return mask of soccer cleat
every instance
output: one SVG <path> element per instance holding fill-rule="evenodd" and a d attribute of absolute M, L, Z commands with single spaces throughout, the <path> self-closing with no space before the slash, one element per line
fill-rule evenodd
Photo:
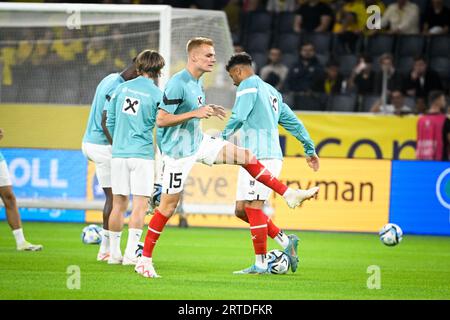
<path fill-rule="evenodd" d="M 144 277 L 149 278 L 158 278 L 160 277 L 156 272 L 153 265 L 152 261 L 147 257 L 141 256 L 138 260 L 136 264 L 135 269 L 136 272 Z"/>
<path fill-rule="evenodd" d="M 123 260 L 123 257 L 122 256 L 118 257 L 114 257 L 111 255 L 108 260 L 108 264 L 116 265 L 118 264 L 122 264 Z"/>
<path fill-rule="evenodd" d="M 270 274 L 268 268 L 264 269 L 259 267 L 254 264 L 248 268 L 238 271 L 233 272 L 233 274 Z"/>
<path fill-rule="evenodd" d="M 110 255 L 110 253 L 109 252 L 103 253 L 99 252 L 97 256 L 97 261 L 107 261 L 109 259 Z"/>
<path fill-rule="evenodd" d="M 20 251 L 40 251 L 44 248 L 43 247 L 42 245 L 36 245 L 32 244 L 27 241 L 26 241 L 21 244 L 17 246 L 17 250 Z"/>
<path fill-rule="evenodd" d="M 318 193 L 319 189 L 320 188 L 316 186 L 307 190 L 298 189 L 296 190 L 289 188 L 285 193 L 283 196 L 288 206 L 292 209 L 296 207 L 301 205 L 305 200 L 308 200 L 312 198 Z"/>
<path fill-rule="evenodd" d="M 122 264 L 125 265 L 136 265 L 138 258 L 134 256 L 130 257 L 129 256 L 125 254 L 123 258 Z"/>
<path fill-rule="evenodd" d="M 296 235 L 293 234 L 289 235 L 288 234 L 289 242 L 288 246 L 282 251 L 287 254 L 290 260 L 290 263 L 292 272 L 296 272 L 298 265 L 299 260 L 298 255 L 298 245 L 299 239 Z"/>

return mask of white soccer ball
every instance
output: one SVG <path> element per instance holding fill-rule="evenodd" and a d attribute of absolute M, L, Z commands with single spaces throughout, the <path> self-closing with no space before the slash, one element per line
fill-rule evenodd
<path fill-rule="evenodd" d="M 276 249 L 272 250 L 267 253 L 268 265 L 269 271 L 273 274 L 283 274 L 287 273 L 290 267 L 290 262 L 289 258 L 286 253 L 285 253 L 280 250 Z"/>
<path fill-rule="evenodd" d="M 401 242 L 403 234 L 403 232 L 401 228 L 397 225 L 392 223 L 385 224 L 379 233 L 380 239 L 383 243 L 384 244 L 388 246 L 394 246 Z"/>
<path fill-rule="evenodd" d="M 86 244 L 100 244 L 102 239 L 101 234 L 101 228 L 95 224 L 91 224 L 83 228 L 82 234 L 81 237 L 83 243 Z"/>

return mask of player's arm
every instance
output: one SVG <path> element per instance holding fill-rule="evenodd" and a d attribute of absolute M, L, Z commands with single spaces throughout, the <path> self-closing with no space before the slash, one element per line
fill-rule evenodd
<path fill-rule="evenodd" d="M 156 122 L 158 127 L 168 127 L 175 126 L 195 118 L 203 119 L 207 119 L 214 115 L 214 109 L 209 106 L 204 106 L 192 111 L 180 114 L 173 114 L 166 111 L 165 109 L 161 108 L 158 111 Z"/>
<path fill-rule="evenodd" d="M 109 135 L 111 138 L 111 144 L 112 142 L 112 138 L 114 135 L 115 124 L 116 114 L 116 105 L 117 97 L 116 93 L 113 93 L 109 102 L 106 107 L 107 116 L 106 117 L 106 131 L 108 132 L 107 136 Z"/>
<path fill-rule="evenodd" d="M 222 139 L 226 140 L 242 127 L 247 120 L 249 115 L 253 109 L 256 100 L 257 94 L 257 88 L 249 88 L 238 91 L 236 95 L 236 99 L 234 107 L 233 107 L 231 116 L 227 123 L 225 128 L 222 133 Z"/>
<path fill-rule="evenodd" d="M 306 156 L 306 160 L 309 166 L 316 172 L 319 168 L 319 159 L 315 151 L 315 146 L 308 132 L 303 123 L 295 114 L 290 108 L 289 106 L 284 103 L 281 104 L 280 113 L 279 124 L 289 132 L 299 141 L 303 144 Z"/>
<path fill-rule="evenodd" d="M 106 95 L 106 100 L 102 114 L 102 118 L 101 123 L 102 129 L 107 139 L 112 146 L 112 138 L 108 130 L 106 125 L 107 117 L 107 110 L 111 97 L 110 95 Z"/>

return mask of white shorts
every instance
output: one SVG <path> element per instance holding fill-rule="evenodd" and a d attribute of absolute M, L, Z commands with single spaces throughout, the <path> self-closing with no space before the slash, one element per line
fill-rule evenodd
<path fill-rule="evenodd" d="M 134 195 L 150 197 L 153 193 L 154 177 L 154 160 L 150 160 L 138 158 L 113 158 L 111 162 L 111 171 L 112 193 L 118 195 L 123 195 L 127 196 L 131 194 Z"/>
<path fill-rule="evenodd" d="M 222 138 L 214 137 L 204 134 L 203 135 L 203 139 L 197 152 L 193 155 L 188 157 L 176 159 L 170 157 L 166 155 L 163 156 L 163 187 L 162 192 L 168 194 L 175 194 L 180 192 L 183 190 L 184 184 L 195 162 L 199 162 L 211 166 L 213 165 L 219 153 L 228 142 L 223 140 Z"/>
<path fill-rule="evenodd" d="M 241 201 L 268 200 L 272 192 L 270 188 L 257 181 L 244 169 L 240 167 L 238 175 L 237 186 L 236 201 Z M 265 160 L 259 160 L 277 179 L 281 172 L 282 166 L 282 160 L 276 159 L 269 159 Z"/>
<path fill-rule="evenodd" d="M 112 145 L 105 145 L 95 144 L 84 142 L 82 144 L 82 151 L 86 158 L 95 163 L 96 170 L 96 174 L 99 184 L 103 188 L 111 188 L 111 169 L 112 149 Z"/>
<path fill-rule="evenodd" d="M 6 162 L 7 161 L 0 161 L 0 187 L 9 186 L 13 185 L 10 179 L 8 168 Z"/>

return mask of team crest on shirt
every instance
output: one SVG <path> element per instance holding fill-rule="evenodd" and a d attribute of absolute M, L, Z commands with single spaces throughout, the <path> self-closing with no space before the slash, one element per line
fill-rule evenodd
<path fill-rule="evenodd" d="M 136 116 L 140 106 L 140 99 L 138 99 L 126 96 L 122 107 L 122 112 L 131 115 Z"/>
<path fill-rule="evenodd" d="M 270 103 L 275 112 L 278 112 L 279 108 L 279 102 L 277 97 L 270 95 L 269 100 L 270 98 Z"/>

